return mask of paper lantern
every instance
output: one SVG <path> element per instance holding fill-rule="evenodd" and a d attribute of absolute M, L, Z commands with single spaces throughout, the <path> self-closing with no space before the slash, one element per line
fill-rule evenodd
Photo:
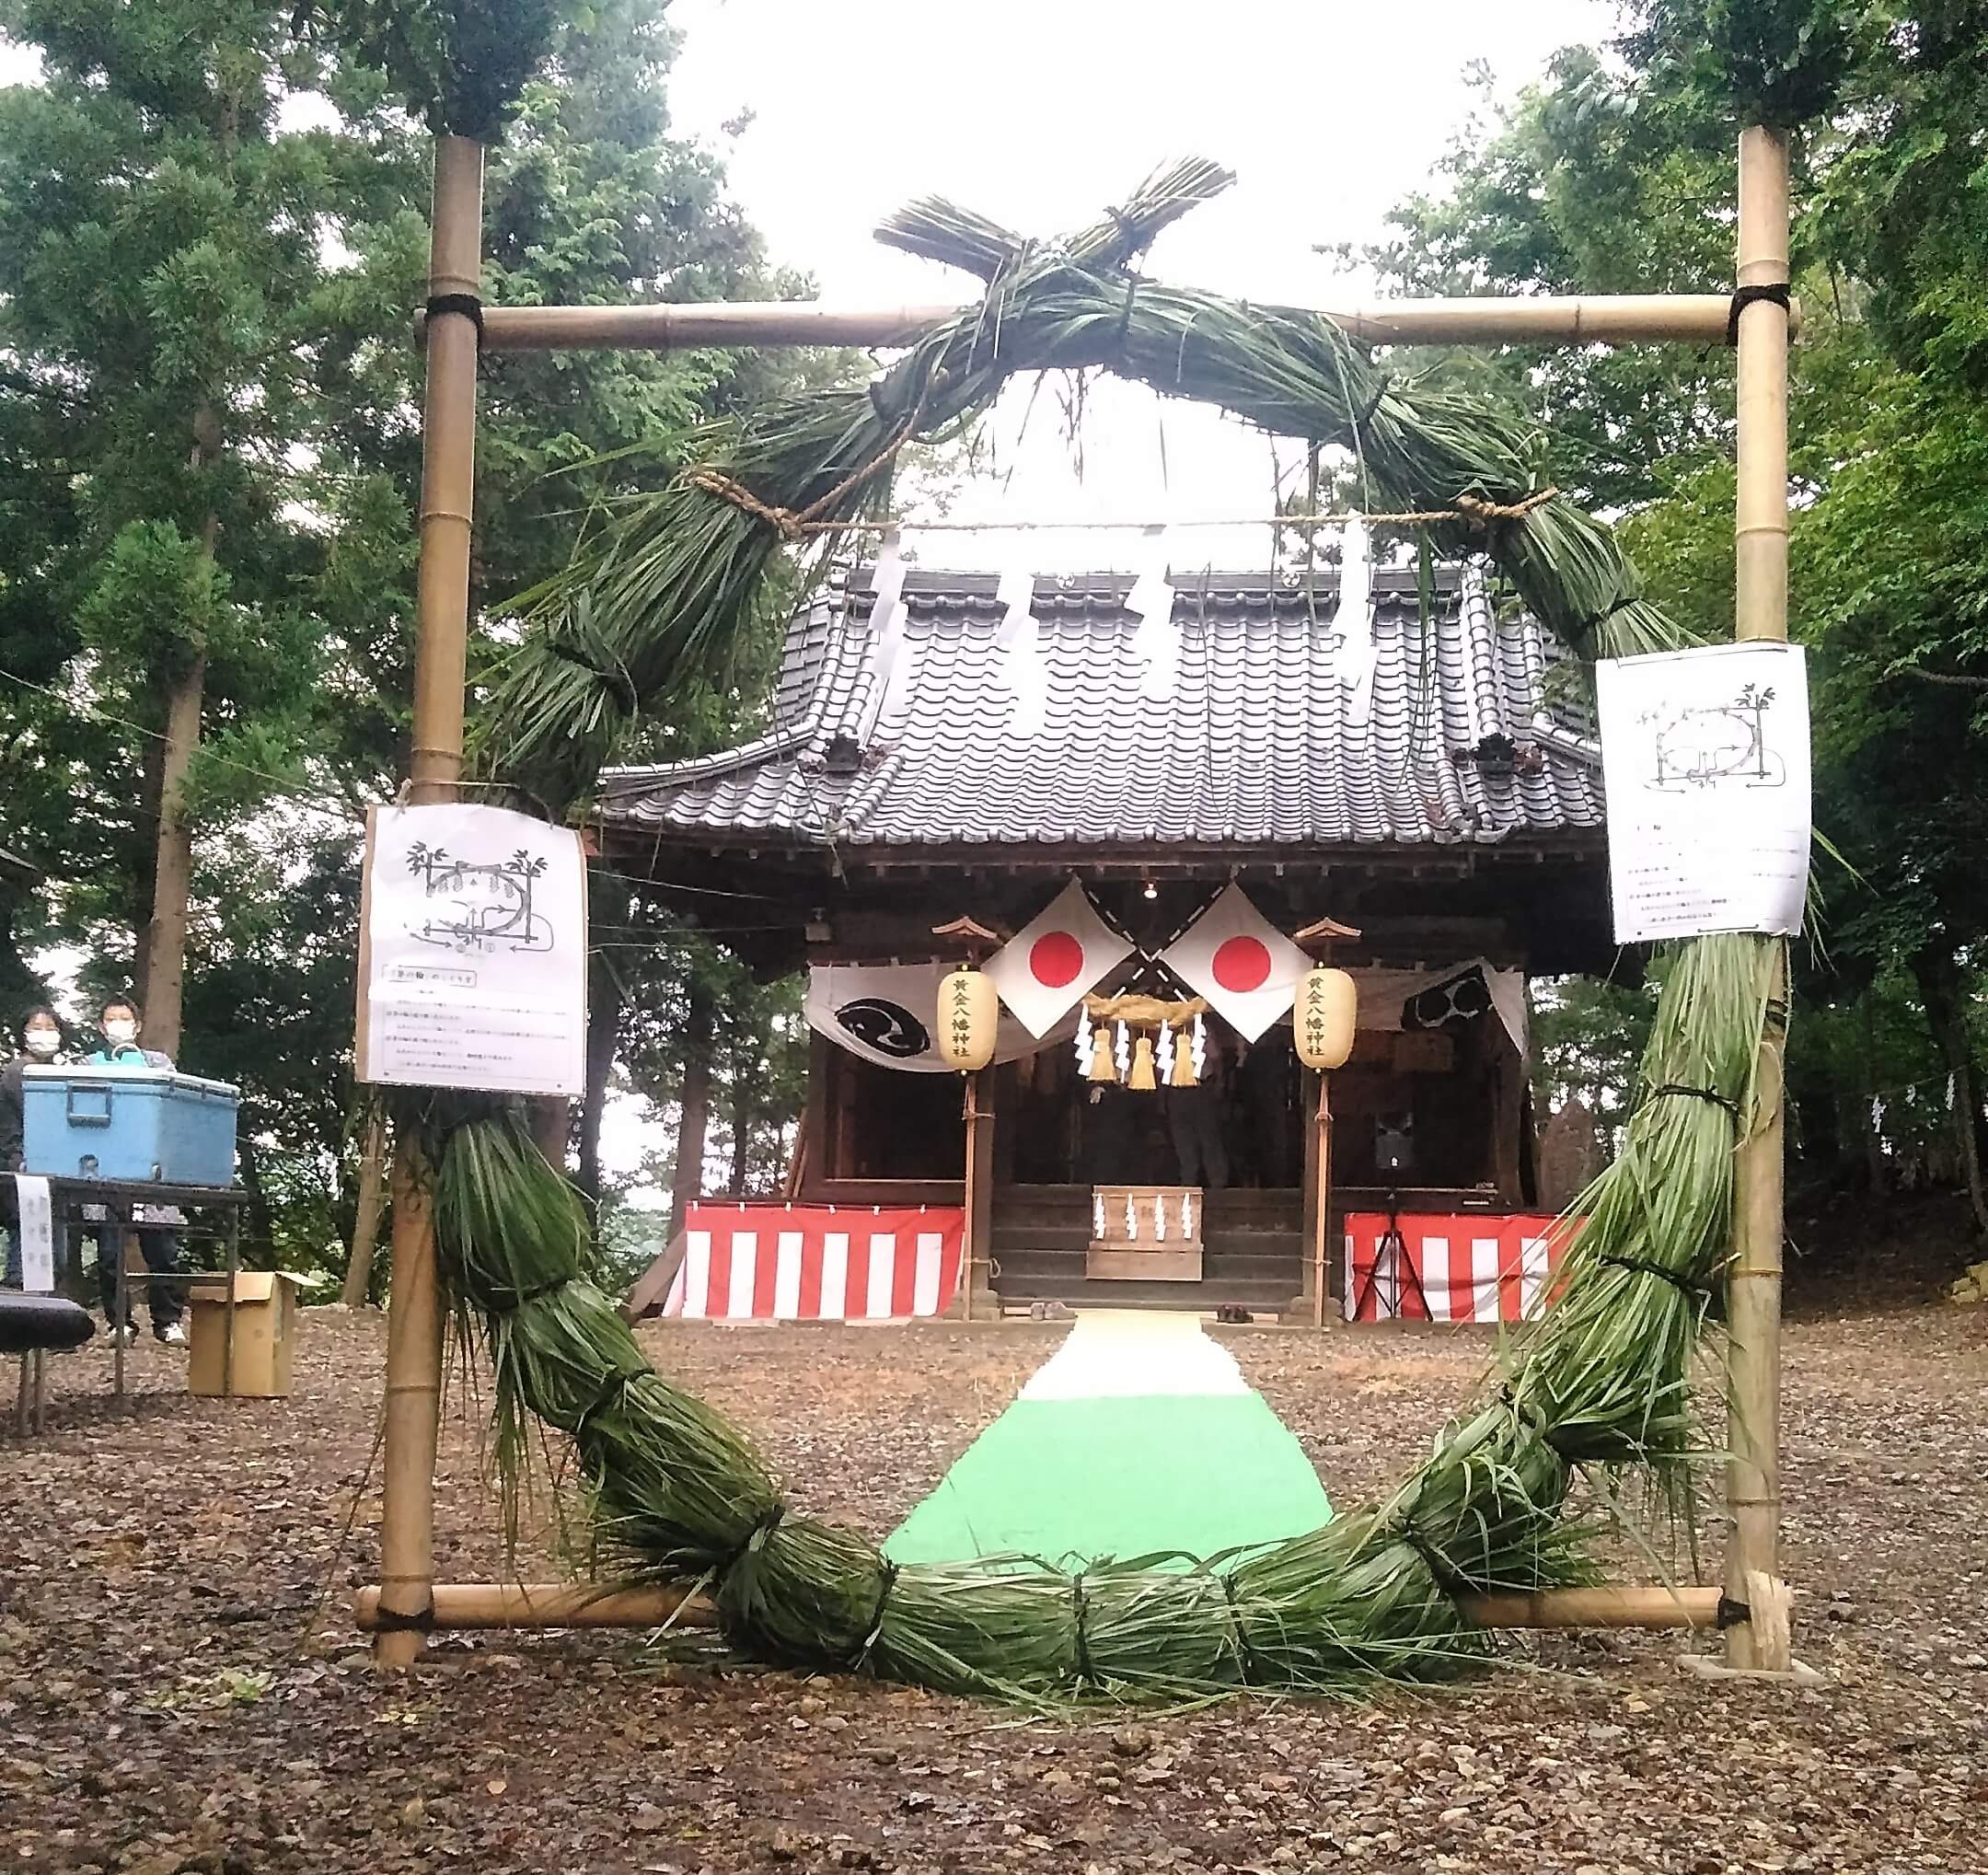
<path fill-rule="evenodd" d="M 960 1071 L 976 1071 L 988 1066 L 994 1059 L 999 1016 L 999 1000 L 993 981 L 978 969 L 964 968 L 953 971 L 942 980 L 938 1001 L 937 1049 L 943 1061 Z"/>
<path fill-rule="evenodd" d="M 1294 1030 L 1298 1056 L 1310 1068 L 1331 1071 L 1344 1065 L 1351 1053 L 1356 1027 L 1357 994 L 1354 979 L 1344 970 L 1314 966 L 1299 981 L 1294 1008 Z"/>

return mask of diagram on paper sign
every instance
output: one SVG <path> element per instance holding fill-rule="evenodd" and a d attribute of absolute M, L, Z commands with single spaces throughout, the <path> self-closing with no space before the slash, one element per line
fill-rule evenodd
<path fill-rule="evenodd" d="M 521 848 L 503 862 L 468 861 L 417 840 L 407 849 L 407 871 L 421 880 L 425 901 L 443 901 L 407 927 L 410 935 L 422 942 L 463 953 L 549 953 L 555 948 L 552 924 L 534 910 L 534 884 L 546 873 L 548 862 Z"/>
<path fill-rule="evenodd" d="M 1713 789 L 1723 784 L 1750 788 L 1780 788 L 1787 782 L 1786 762 L 1769 744 L 1769 713 L 1775 700 L 1775 688 L 1749 682 L 1730 703 L 1694 706 L 1672 705 L 1640 712 L 1636 722 L 1654 730 L 1651 750 L 1651 771 L 1643 781 L 1646 788 L 1667 793 Z"/>

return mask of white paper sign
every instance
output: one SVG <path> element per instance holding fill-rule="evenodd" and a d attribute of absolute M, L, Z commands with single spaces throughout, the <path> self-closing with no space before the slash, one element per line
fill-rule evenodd
<path fill-rule="evenodd" d="M 53 1231 L 51 1188 L 48 1177 L 17 1173 L 14 1176 L 17 1193 L 23 1291 L 31 1293 L 52 1292 L 54 1285 Z"/>
<path fill-rule="evenodd" d="M 1628 943 L 1733 932 L 1795 934 L 1801 927 L 1809 866 L 1811 770 L 1806 667 L 1801 647 L 1768 642 L 1727 645 L 1598 663 L 1597 689 L 1607 800 L 1611 882 L 1616 942 Z"/>
<path fill-rule="evenodd" d="M 376 1083 L 442 1086 L 546 1094 L 579 1094 L 584 1088 L 586 957 L 584 866 L 578 834 L 508 810 L 457 804 L 376 809 L 370 817 L 365 881 L 365 973 L 361 991 L 360 1079 Z"/>

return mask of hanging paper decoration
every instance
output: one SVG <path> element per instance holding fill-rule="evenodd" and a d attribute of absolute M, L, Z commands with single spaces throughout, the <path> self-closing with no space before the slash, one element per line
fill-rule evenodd
<path fill-rule="evenodd" d="M 1184 1239 L 1192 1239 L 1195 1229 L 1193 1209 L 1193 1199 L 1191 1192 L 1184 1192 L 1182 1199 L 1182 1234 Z"/>
<path fill-rule="evenodd" d="M 1134 1091 L 1153 1091 L 1158 1084 L 1155 1072 L 1154 1046 L 1150 1036 L 1142 1032 L 1138 1035 L 1134 1047 L 1134 1058 L 1127 1082 Z"/>
<path fill-rule="evenodd" d="M 937 1047 L 942 1058 L 954 1069 L 971 1073 L 986 1067 L 994 1059 L 1000 1013 L 999 998 L 991 982 L 979 969 L 965 968 L 953 971 L 942 979 L 937 1002 Z"/>
<path fill-rule="evenodd" d="M 1231 883 L 1222 890 L 1196 921 L 1160 955 L 1166 968 L 1202 997 L 1247 1040 L 1254 1041 L 1290 1008 L 1295 990 L 1310 961 L 1304 953 L 1265 920 L 1241 888 Z"/>
<path fill-rule="evenodd" d="M 1346 971 L 1320 966 L 1310 970 L 1300 983 L 1294 1011 L 1294 1029 L 1298 1056 L 1306 1066 L 1322 1071 L 1335 1071 L 1347 1060 L 1352 1048 L 1357 1020 L 1357 993 L 1353 979 Z"/>
<path fill-rule="evenodd" d="M 1101 1192 L 1093 1191 L 1093 1206 L 1092 1234 L 1093 1240 L 1102 1241 L 1105 1235 L 1105 1201 Z"/>
<path fill-rule="evenodd" d="M 1092 1023 L 1088 1008 L 1084 1008 L 1081 1013 L 1075 1045 L 1079 1073 L 1087 1073 L 1092 1059 Z"/>
<path fill-rule="evenodd" d="M 1115 1024 L 1115 1056 L 1117 1071 L 1121 1078 L 1128 1074 L 1131 1065 L 1130 1032 L 1125 1021 L 1121 1020 Z"/>
<path fill-rule="evenodd" d="M 1125 1202 L 1125 1216 L 1126 1234 L 1128 1240 L 1136 1240 L 1138 1236 L 1135 1208 L 1132 1195 L 1128 1191 Z"/>
<path fill-rule="evenodd" d="M 1195 1017 L 1191 1054 L 1191 1064 L 1194 1074 L 1197 1081 L 1205 1071 L 1207 1053 L 1207 1042 L 1204 1018 L 1198 1014 Z"/>
<path fill-rule="evenodd" d="M 1164 1192 L 1155 1194 L 1154 1208 L 1154 1240 L 1156 1244 L 1163 1244 L 1166 1239 L 1166 1202 Z"/>
<path fill-rule="evenodd" d="M 1169 1021 L 1162 1021 L 1155 1050 L 1155 1060 L 1159 1076 L 1162 1083 L 1170 1083 L 1175 1053 L 1173 1025 Z"/>
<path fill-rule="evenodd" d="M 1043 1036 L 1105 975 L 1129 955 L 1133 948 L 1100 918 L 1081 885 L 1074 880 L 987 964 L 986 970 L 1008 1008 L 1033 1035 Z"/>

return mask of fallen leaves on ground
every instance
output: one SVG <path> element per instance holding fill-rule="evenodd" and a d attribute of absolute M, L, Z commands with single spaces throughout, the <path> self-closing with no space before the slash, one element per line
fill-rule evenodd
<path fill-rule="evenodd" d="M 1790 1330 L 1786 1375 L 1787 1571 L 1797 1588 L 1797 1650 L 1831 1678 L 1824 1691 L 1682 1679 L 1678 1636 L 1554 1636 L 1462 1688 L 1331 1704 L 1259 1702 L 1051 1724 L 896 1687 L 659 1661 L 632 1635 L 500 1635 L 438 1638 L 418 1672 L 377 1677 L 349 1622 L 351 1590 L 376 1578 L 379 1499 L 374 1449 L 385 1335 L 376 1315 L 308 1314 L 291 1401 L 226 1405 L 183 1395 L 183 1354 L 146 1344 L 133 1353 L 134 1414 L 114 1410 L 103 1346 L 53 1361 L 51 1433 L 0 1448 L 0 1857 L 7 1867 L 134 1875 L 283 1875 L 299 1870 L 584 1869 L 639 1875 L 764 1870 L 1379 1870 L 1715 1875 L 1757 1870 L 1957 1871 L 1986 1866 L 1988 1639 L 1979 1601 L 1988 1561 L 1988 1330 L 1974 1313 L 1925 1308 L 1803 1322 Z M 644 1329 L 653 1358 L 758 1433 L 803 1507 L 883 1534 L 908 1509 L 1056 1345 L 1058 1327 Z M 1234 1332 L 1224 1338 L 1303 1442 L 1343 1507 L 1398 1478 L 1482 1372 L 1491 1348 L 1482 1333 L 1381 1329 Z M 500 1580 L 506 1566 L 480 1437 L 485 1398 L 462 1373 L 452 1382 L 437 1494 L 437 1569 L 443 1580 Z M 544 1577 L 557 1522 L 541 1499 L 517 1570 Z"/>

